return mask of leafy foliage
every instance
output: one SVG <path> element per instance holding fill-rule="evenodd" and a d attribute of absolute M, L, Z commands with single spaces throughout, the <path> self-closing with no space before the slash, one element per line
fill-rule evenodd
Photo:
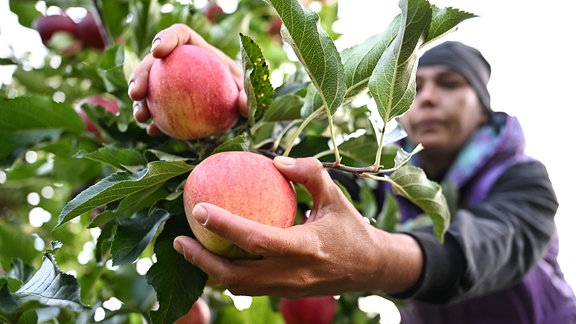
<path fill-rule="evenodd" d="M 65 322 L 87 322 L 103 311 L 102 319 L 133 324 L 150 320 L 155 323 L 172 322 L 184 314 L 201 294 L 209 300 L 216 322 L 281 322 L 273 297 L 252 298 L 252 307 L 238 311 L 230 297 L 216 287 L 205 287 L 207 276 L 172 249 L 172 240 L 179 235 L 191 236 L 182 207 L 182 187 L 189 171 L 206 157 L 219 151 L 240 150 L 295 156 L 317 156 L 331 169 L 360 176 L 361 196 L 354 204 L 380 228 L 390 231 L 399 230 L 396 201 L 391 195 L 379 215 L 374 214 L 373 179 L 388 182 L 401 195 L 420 206 L 434 226 L 437 237 L 441 240 L 448 225 L 450 212 L 441 188 L 426 178 L 422 171 L 406 164 L 412 155 L 393 144 L 404 135 L 400 129 L 386 129 L 409 108 L 415 93 L 414 76 L 419 48 L 448 32 L 472 14 L 452 8 L 438 8 L 424 0 L 400 0 L 400 14 L 391 21 L 387 30 L 353 47 L 338 51 L 333 40 L 339 36 L 330 29 L 337 12 L 337 3 L 324 3 L 317 12 L 295 0 L 240 0 L 234 12 L 222 14 L 217 21 L 210 21 L 201 7 L 170 0 L 121 1 L 51 0 L 45 4 L 63 9 L 82 8 L 98 15 L 106 48 L 101 50 L 86 47 L 70 56 L 50 48 L 42 66 L 30 69 L 25 57 L 3 58 L 0 64 L 16 66 L 12 83 L 0 87 L 0 185 L 0 322 L 34 322 L 39 320 Z M 241 61 L 250 114 L 226 134 L 193 141 L 176 140 L 166 136 L 148 137 L 144 126 L 133 121 L 130 99 L 127 95 L 127 78 L 146 53 L 156 32 L 175 23 L 186 23 L 226 54 Z M 342 295 L 337 321 L 377 321 L 357 309 L 358 294 Z M 41 16 L 34 0 L 10 0 L 10 7 L 23 26 L 32 27 L 34 20 Z M 78 104 L 86 96 L 106 94 L 116 99 L 121 110 L 115 115 L 98 105 Z M 358 96 L 374 101 L 377 110 L 353 103 Z M 89 131 L 79 113 L 80 107 L 99 132 Z M 279 17 L 283 23 L 281 37 L 271 28 Z M 300 203 L 311 204 L 310 198 L 299 189 Z M 298 59 L 291 59 L 281 42 L 288 44 Z M 115 298 L 119 302 L 117 308 L 106 305 Z M 44 248 L 56 241 L 57 249 Z M 272 78 L 280 76 L 281 81 L 273 85 Z M 281 68 L 290 65 L 292 73 Z"/>

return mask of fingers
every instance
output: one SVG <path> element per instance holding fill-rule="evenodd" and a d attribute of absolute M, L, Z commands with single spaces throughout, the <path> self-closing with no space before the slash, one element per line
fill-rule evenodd
<path fill-rule="evenodd" d="M 208 43 L 205 39 L 185 24 L 174 24 L 158 33 L 153 39 L 150 54 L 146 55 L 133 72 L 129 80 L 129 86 L 128 93 L 130 98 L 134 101 L 133 108 L 133 114 L 134 118 L 137 122 L 144 123 L 149 121 L 151 117 L 150 113 L 146 104 L 146 99 L 148 88 L 148 80 L 151 67 L 155 59 L 165 57 L 172 52 L 176 46 L 187 44 L 200 46 L 208 49 L 217 55 L 228 67 L 231 72 L 240 92 L 239 99 L 239 111 L 242 116 L 248 117 L 249 113 L 247 102 L 247 96 L 243 88 L 243 71 L 239 65 L 222 51 Z M 152 136 L 162 135 L 162 133 L 153 122 L 147 128 L 147 133 Z"/>
<path fill-rule="evenodd" d="M 183 255 L 186 260 L 200 268 L 203 271 L 209 275 L 210 280 L 214 280 L 213 274 L 221 273 L 226 264 L 228 264 L 228 260 L 224 258 L 212 253 L 204 248 L 198 241 L 190 237 L 184 236 L 177 236 L 173 242 L 173 246 L 176 251 Z"/>
<path fill-rule="evenodd" d="M 249 113 L 249 109 L 247 103 L 247 93 L 246 95 L 245 91 L 242 90 L 239 92 L 238 101 L 239 113 L 244 117 L 248 117 Z"/>
<path fill-rule="evenodd" d="M 158 33 L 154 39 L 152 45 L 151 52 L 154 57 L 159 58 L 167 56 L 176 46 L 186 44 L 201 46 L 208 49 L 218 56 L 223 63 L 228 67 L 240 91 L 239 102 L 240 114 L 245 117 L 248 117 L 247 97 L 244 91 L 244 75 L 243 70 L 239 64 L 219 49 L 211 45 L 200 35 L 185 24 L 175 24 Z"/>
<path fill-rule="evenodd" d="M 141 101 L 146 97 L 148 89 L 148 82 L 149 72 L 152 65 L 155 59 L 150 55 L 146 55 L 134 70 L 129 80 L 128 94 L 130 98 L 134 101 Z"/>
<path fill-rule="evenodd" d="M 296 159 L 285 157 L 276 157 L 274 160 L 274 164 L 285 177 L 290 180 L 303 185 L 312 197 L 314 202 L 321 205 L 325 204 L 327 199 L 341 194 L 340 190 L 333 181 L 318 159 L 312 158 L 300 158 Z"/>
<path fill-rule="evenodd" d="M 264 256 L 270 253 L 270 251 L 278 249 L 278 246 L 283 246 L 287 244 L 281 228 L 267 225 L 235 215 L 224 209 L 214 205 L 206 203 L 199 203 L 192 209 L 192 216 L 208 230 L 217 234 L 233 242 L 244 250 L 256 255 Z"/>
<path fill-rule="evenodd" d="M 185 24 L 174 24 L 156 34 L 152 42 L 151 53 L 154 58 L 161 58 L 167 56 L 176 46 L 185 44 L 194 45 L 205 47 L 213 50 L 214 48 L 210 45 L 197 33 Z"/>

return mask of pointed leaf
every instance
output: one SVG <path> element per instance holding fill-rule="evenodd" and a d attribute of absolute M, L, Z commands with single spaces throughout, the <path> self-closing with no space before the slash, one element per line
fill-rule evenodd
<path fill-rule="evenodd" d="M 129 166 L 143 166 L 148 162 L 140 151 L 134 149 L 118 148 L 109 146 L 105 146 L 93 152 L 80 152 L 74 156 L 78 158 L 85 158 L 105 164 L 109 165 L 119 170 L 130 169 Z"/>
<path fill-rule="evenodd" d="M 388 122 L 393 118 L 401 115 L 408 110 L 413 101 L 415 94 L 415 73 L 417 65 L 417 49 L 423 44 L 425 36 L 429 29 L 432 11 L 429 3 L 425 0 L 400 0 L 401 16 L 400 28 L 397 36 L 381 57 L 368 83 L 370 93 L 375 100 L 380 114 L 384 121 Z"/>
<path fill-rule="evenodd" d="M 198 268 L 184 259 L 185 258 L 173 249 L 173 241 L 176 236 L 183 235 L 191 236 L 193 235 L 187 222 L 185 215 L 175 215 L 166 222 L 163 230 L 155 242 L 154 251 L 159 260 L 150 268 L 146 276 L 147 282 L 156 290 L 159 307 L 157 311 L 152 312 L 151 317 L 153 323 L 172 323 L 177 319 L 186 314 L 193 304 L 201 295 L 204 289 L 207 278 L 207 275 Z"/>
<path fill-rule="evenodd" d="M 333 114 L 341 104 L 346 92 L 346 84 L 344 76 L 344 70 L 339 53 L 333 41 L 320 26 L 318 22 L 319 18 L 317 13 L 301 5 L 298 0 L 265 0 L 275 8 L 283 22 L 282 35 L 286 42 L 290 44 L 297 57 L 304 67 L 318 92 L 326 109 Z"/>
<path fill-rule="evenodd" d="M 443 8 L 439 8 L 435 6 L 432 6 L 433 11 L 432 14 L 432 20 L 428 34 L 426 40 L 426 44 L 436 39 L 453 30 L 458 24 L 467 19 L 477 17 L 477 15 L 457 9 L 451 7 Z"/>
<path fill-rule="evenodd" d="M 80 300 L 80 286 L 77 280 L 72 276 L 61 272 L 58 268 L 53 256 L 47 253 L 43 258 L 43 262 L 41 268 L 35 273 L 33 277 L 13 294 L 20 305 L 30 302 L 37 302 L 43 305 L 69 308 L 75 311 L 83 311 L 85 307 Z"/>
<path fill-rule="evenodd" d="M 110 175 L 83 191 L 66 204 L 59 217 L 58 226 L 84 213 L 114 201 L 158 185 L 167 181 L 173 178 L 189 172 L 193 167 L 182 161 L 174 161 L 170 162 L 162 161 L 154 161 L 149 163 L 147 168 L 135 174 L 124 172 L 115 173 Z"/>
<path fill-rule="evenodd" d="M 136 261 L 153 239 L 159 227 L 168 219 L 169 215 L 167 211 L 159 209 L 153 209 L 149 214 L 147 210 L 141 211 L 130 218 L 120 222 L 117 228 L 111 248 L 113 264 L 116 265 L 128 264 Z"/>
<path fill-rule="evenodd" d="M 170 193 L 162 183 L 127 196 L 121 200 L 115 210 L 107 210 L 100 214 L 92 220 L 90 227 L 100 226 L 113 219 L 119 221 L 132 215 L 140 210 L 149 208 L 160 200 L 167 197 Z"/>
<path fill-rule="evenodd" d="M 385 32 L 372 36 L 362 43 L 346 49 L 342 50 L 342 59 L 344 66 L 347 88 L 346 101 L 351 100 L 368 89 L 368 82 L 380 58 L 385 51 L 396 37 L 400 26 L 400 14 L 393 19 Z"/>
<path fill-rule="evenodd" d="M 398 168 L 407 163 L 412 157 L 413 156 L 422 150 L 423 150 L 423 145 L 419 144 L 410 152 L 408 152 L 403 149 L 402 148 L 397 151 L 394 160 L 394 168 Z"/>
<path fill-rule="evenodd" d="M 212 154 L 225 151 L 249 151 L 251 146 L 251 137 L 244 132 L 243 133 L 227 141 L 219 146 L 213 150 Z"/>
<path fill-rule="evenodd" d="M 247 96 L 251 122 L 253 124 L 255 119 L 259 119 L 262 114 L 270 108 L 274 91 L 270 82 L 270 72 L 266 61 L 259 46 L 255 43 L 253 39 L 248 36 L 241 34 L 240 37 L 242 45 L 242 59 L 244 67 L 245 75 L 244 85 Z"/>
<path fill-rule="evenodd" d="M 434 226 L 434 231 L 437 238 L 442 242 L 450 221 L 450 212 L 448 204 L 443 194 L 441 186 L 435 182 L 428 180 L 422 169 L 409 165 L 407 165 L 397 170 L 390 175 L 390 179 L 395 193 L 405 197 L 418 206 L 430 217 Z"/>

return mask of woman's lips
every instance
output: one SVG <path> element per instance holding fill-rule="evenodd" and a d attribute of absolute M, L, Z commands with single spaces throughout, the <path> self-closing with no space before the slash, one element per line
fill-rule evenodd
<path fill-rule="evenodd" d="M 441 121 L 437 119 L 427 119 L 416 123 L 414 128 L 415 130 L 423 132 L 428 131 L 433 131 L 437 129 L 443 125 L 442 121 Z"/>

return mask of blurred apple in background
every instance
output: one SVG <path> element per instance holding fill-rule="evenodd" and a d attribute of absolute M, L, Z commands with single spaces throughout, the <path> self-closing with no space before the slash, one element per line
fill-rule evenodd
<path fill-rule="evenodd" d="M 279 304 L 279 308 L 286 324 L 331 324 L 336 314 L 336 300 L 331 296 L 323 296 L 321 297 L 309 297 L 293 299 L 281 298 Z"/>
<path fill-rule="evenodd" d="M 101 106 L 111 113 L 116 114 L 119 112 L 119 107 L 117 99 L 111 96 L 107 95 L 95 95 L 80 99 L 75 106 L 75 110 L 80 116 L 84 122 L 88 131 L 94 134 L 99 137 L 101 135 L 99 130 L 94 123 L 87 115 L 82 106 L 86 104 L 89 104 L 93 106 Z"/>
<path fill-rule="evenodd" d="M 77 24 L 68 15 L 64 14 L 58 14 L 42 16 L 33 21 L 32 26 L 39 34 L 44 45 L 61 55 L 66 56 L 70 56 L 75 54 L 82 49 L 83 44 L 79 38 Z"/>
<path fill-rule="evenodd" d="M 182 317 L 173 323 L 176 324 L 206 324 L 210 323 L 211 316 L 209 307 L 207 303 L 200 297 L 193 305 L 187 314 Z"/>
<path fill-rule="evenodd" d="M 77 30 L 78 36 L 83 42 L 85 47 L 92 48 L 99 50 L 103 50 L 106 46 L 104 38 L 102 31 L 102 27 L 100 23 L 96 18 L 95 13 L 89 12 L 77 23 Z"/>
<path fill-rule="evenodd" d="M 218 21 L 219 17 L 224 14 L 224 12 L 221 6 L 215 1 L 209 1 L 204 8 L 203 12 L 211 23 L 214 24 Z"/>

